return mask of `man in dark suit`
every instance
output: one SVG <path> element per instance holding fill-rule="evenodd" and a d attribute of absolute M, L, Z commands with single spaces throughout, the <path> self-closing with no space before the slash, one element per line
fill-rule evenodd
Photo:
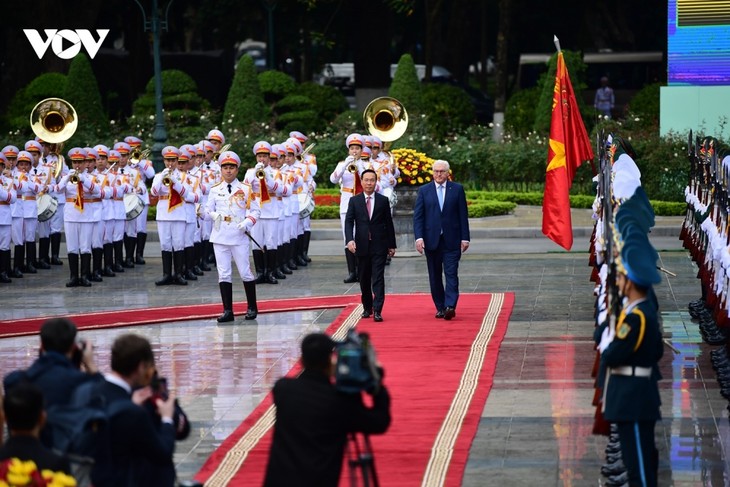
<path fill-rule="evenodd" d="M 3 407 L 10 435 L 6 443 L 0 447 L 0 462 L 12 458 L 17 458 L 23 461 L 34 461 L 39 472 L 46 469 L 58 472 L 71 473 L 69 462 L 65 457 L 60 456 L 43 446 L 39 438 L 40 432 L 46 421 L 46 414 L 43 406 L 44 402 L 43 395 L 39 388 L 29 382 L 23 382 L 9 390 L 4 400 Z"/>
<path fill-rule="evenodd" d="M 435 317 L 450 320 L 454 318 L 459 295 L 458 268 L 461 254 L 468 249 L 470 238 L 467 207 L 465 193 L 462 185 L 448 180 L 449 172 L 448 161 L 436 160 L 432 166 L 433 182 L 419 188 L 414 213 L 414 233 L 417 251 L 422 254 L 426 253 L 431 294 L 437 311 Z M 446 285 L 444 289 L 442 275 L 445 275 Z"/>
<path fill-rule="evenodd" d="M 361 173 L 363 192 L 350 199 L 345 220 L 345 236 L 348 250 L 357 256 L 358 262 L 359 279 L 364 310 L 362 317 L 367 318 L 373 315 L 375 321 L 380 323 L 383 319 L 381 315 L 385 297 L 384 270 L 387 256 L 394 256 L 396 247 L 395 234 L 388 198 L 375 192 L 377 173 L 369 168 Z"/>
<path fill-rule="evenodd" d="M 324 333 L 311 333 L 304 338 L 301 345 L 303 372 L 296 378 L 285 377 L 278 380 L 273 389 L 274 403 L 276 407 L 276 419 L 264 487 L 334 487 L 338 486 L 348 432 L 361 432 L 369 434 L 385 433 L 390 423 L 390 398 L 387 390 L 383 384 L 373 394 L 372 408 L 364 405 L 361 393 L 351 394 L 338 392 L 331 380 L 334 371 L 333 356 L 334 342 Z"/>
<path fill-rule="evenodd" d="M 151 391 L 148 387 L 155 372 L 155 362 L 150 343 L 143 337 L 132 334 L 118 336 L 112 347 L 111 360 L 112 373 L 105 375 L 105 381 L 80 387 L 77 391 L 77 395 L 85 392 L 84 387 L 95 388 L 88 394 L 101 396 L 107 406 L 111 443 L 109 452 L 100 452 L 92 472 L 92 479 L 95 485 L 118 486 L 161 486 L 155 475 L 149 475 L 150 466 L 166 469 L 173 468 L 173 456 L 176 433 L 173 424 L 175 397 L 171 394 L 165 399 L 157 398 L 155 403 L 162 423 L 156 428 L 150 414 L 140 405 L 149 398 Z M 175 485 L 173 479 L 169 487 Z"/>

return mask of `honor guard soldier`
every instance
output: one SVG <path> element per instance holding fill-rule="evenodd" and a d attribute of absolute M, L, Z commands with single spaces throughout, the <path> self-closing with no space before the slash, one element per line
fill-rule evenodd
<path fill-rule="evenodd" d="M 94 182 L 94 177 L 86 172 L 86 154 L 82 148 L 74 148 L 67 152 L 73 168 L 67 175 L 62 177 L 58 184 L 58 192 L 65 192 L 66 202 L 64 219 L 66 242 L 70 272 L 70 280 L 66 283 L 66 287 L 74 287 L 79 286 L 90 287 L 91 263 L 92 256 L 91 251 L 92 234 L 94 224 L 95 212 L 92 205 L 99 205 L 101 201 L 100 196 L 100 186 Z M 81 262 L 79 271 L 79 257 Z"/>
<path fill-rule="evenodd" d="M 344 283 L 352 283 L 357 282 L 357 261 L 355 255 L 347 249 L 344 230 L 344 224 L 350 198 L 354 195 L 362 191 L 359 175 L 362 170 L 362 164 L 360 160 L 361 155 L 364 145 L 364 140 L 361 134 L 352 133 L 346 139 L 346 144 L 349 154 L 345 160 L 340 162 L 330 176 L 330 181 L 334 184 L 340 184 L 340 217 L 344 249 L 348 270 L 348 277 L 343 280 Z"/>
<path fill-rule="evenodd" d="M 11 239 L 12 222 L 11 205 L 15 204 L 17 194 L 14 185 L 14 183 L 6 156 L 0 151 L 0 283 L 10 283 L 12 282 L 9 276 L 11 272 L 11 253 L 10 249 Z"/>
<path fill-rule="evenodd" d="M 138 195 L 144 191 L 139 187 L 144 185 L 138 171 L 129 165 L 129 156 L 131 152 L 131 147 L 125 142 L 119 142 L 114 145 L 114 150 L 118 151 L 120 155 L 117 174 L 122 178 L 123 184 L 128 184 L 130 187 L 129 193 Z M 123 244 L 125 258 L 121 262 L 122 268 L 134 268 L 135 252 L 137 237 L 137 224 L 135 219 L 127 219 L 127 210 L 125 202 L 123 198 L 122 205 L 124 208 L 124 231 L 122 243 L 119 245 L 120 251 Z"/>
<path fill-rule="evenodd" d="M 260 215 L 258 201 L 251 193 L 251 188 L 235 179 L 241 162 L 238 155 L 230 151 L 225 151 L 220 155 L 219 160 L 223 180 L 210 191 L 205 210 L 206 216 L 214 222 L 210 240 L 213 244 L 216 257 L 216 263 L 219 276 L 219 285 L 224 312 L 216 321 L 221 322 L 229 322 L 234 320 L 232 278 L 232 260 L 236 265 L 243 283 L 248 307 L 245 320 L 254 320 L 257 316 L 257 309 L 255 277 L 251 271 L 248 254 L 249 248 L 249 239 L 247 235 L 255 225 Z"/>
<path fill-rule="evenodd" d="M 614 327 L 607 321 L 597 328 L 594 336 L 601 354 L 601 365 L 605 373 L 602 407 L 606 421 L 617 424 L 622 460 L 628 471 L 628 485 L 657 486 L 658 453 L 655 446 L 654 431 L 656 422 L 660 417 L 660 397 L 658 387 L 659 374 L 658 363 L 663 354 L 663 342 L 658 317 L 657 305 L 652 286 L 661 281 L 656 265 L 658 256 L 644 232 L 635 228 L 627 231 L 622 228 L 623 244 L 617 264 L 617 288 L 624 301 L 624 306 Z M 621 220 L 617 214 L 617 225 Z"/>
<path fill-rule="evenodd" d="M 151 195 L 158 198 L 156 218 L 157 222 L 162 256 L 163 272 L 163 278 L 155 282 L 157 286 L 174 284 L 181 285 L 188 285 L 183 275 L 184 259 L 184 243 L 186 220 L 184 202 L 194 195 L 191 188 L 181 182 L 181 174 L 178 168 L 179 149 L 173 146 L 167 146 L 161 151 L 166 168 L 156 175 L 152 182 Z"/>
<path fill-rule="evenodd" d="M 20 193 L 18 180 L 20 173 L 17 167 L 17 158 L 20 151 L 17 146 L 9 145 L 2 148 L 2 153 L 6 158 L 9 171 L 8 177 L 13 180 L 13 187 L 16 192 L 16 198 L 15 202 L 10 204 L 10 210 L 12 219 L 11 228 L 11 241 L 14 251 L 16 265 L 12 265 L 9 271 L 9 277 L 13 278 L 22 278 L 23 275 L 21 271 L 23 263 L 24 247 L 24 237 L 23 228 L 24 224 L 22 195 Z"/>
<path fill-rule="evenodd" d="M 22 229 L 22 237 L 25 245 L 20 248 L 16 247 L 15 266 L 25 273 L 34 274 L 38 272 L 33 264 L 35 257 L 35 235 L 38 221 L 37 196 L 45 187 L 41 181 L 44 174 L 38 175 L 38 171 L 30 172 L 34 156 L 26 150 L 18 152 L 17 166 L 19 173 L 16 185 L 17 199 L 21 204 L 23 220 Z M 23 255 L 25 259 L 25 265 L 23 265 Z"/>
<path fill-rule="evenodd" d="M 148 159 L 140 158 L 130 162 L 130 166 L 138 172 L 140 180 L 137 185 L 139 195 L 144 205 L 144 207 L 141 212 L 134 220 L 136 223 L 136 232 L 137 236 L 135 257 L 134 262 L 137 265 L 145 265 L 144 256 L 144 251 L 147 239 L 147 222 L 148 212 L 150 204 L 149 193 L 147 186 L 147 181 L 150 181 L 154 178 L 155 172 L 152 162 Z M 133 150 L 141 150 L 142 140 L 133 136 L 127 136 L 124 140 Z"/>

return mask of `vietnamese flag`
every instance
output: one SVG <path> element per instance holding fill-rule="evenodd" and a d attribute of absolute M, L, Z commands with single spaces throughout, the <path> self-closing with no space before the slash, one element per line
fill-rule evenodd
<path fill-rule="evenodd" d="M 585 161 L 593 159 L 593 151 L 579 111 L 562 51 L 559 51 L 554 89 L 545 186 L 543 198 L 543 217 L 542 232 L 550 239 L 567 250 L 571 249 L 573 242 L 569 195 L 569 191 L 577 168 Z"/>

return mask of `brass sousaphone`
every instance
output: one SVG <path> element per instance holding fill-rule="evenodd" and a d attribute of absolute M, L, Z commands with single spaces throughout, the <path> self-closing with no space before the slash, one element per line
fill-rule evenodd
<path fill-rule="evenodd" d="M 55 149 L 51 153 L 57 156 L 57 162 L 54 171 L 54 177 L 58 177 L 62 170 L 65 160 L 62 154 L 63 147 L 63 143 L 70 138 L 76 131 L 78 124 L 78 117 L 76 112 L 72 105 L 63 99 L 57 98 L 49 98 L 41 101 L 34 107 L 30 115 L 30 124 L 33 131 L 40 139 L 47 143 L 55 145 Z"/>
<path fill-rule="evenodd" d="M 384 145 L 383 150 L 387 152 L 391 143 L 401 137 L 406 131 L 408 124 L 408 115 L 406 110 L 402 103 L 396 99 L 391 97 L 380 97 L 373 100 L 368 104 L 363 113 L 363 121 L 369 133 L 380 138 Z"/>

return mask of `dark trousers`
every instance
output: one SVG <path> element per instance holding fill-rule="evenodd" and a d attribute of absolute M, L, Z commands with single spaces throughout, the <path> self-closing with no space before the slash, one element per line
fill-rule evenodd
<path fill-rule="evenodd" d="M 426 250 L 427 264 L 431 295 L 434 303 L 437 310 L 442 310 L 447 307 L 451 307 L 456 308 L 458 302 L 459 292 L 458 267 L 461 256 L 461 250 L 448 250 L 444 249 L 443 235 L 441 236 L 438 249 L 432 251 Z M 446 286 L 444 288 L 444 282 L 443 277 L 445 277 Z"/>
<path fill-rule="evenodd" d="M 622 422 L 617 422 L 623 462 L 629 471 L 629 486 L 657 487 L 658 456 L 655 444 L 654 431 L 656 421 Z"/>
<path fill-rule="evenodd" d="M 386 259 L 386 254 L 369 254 L 367 255 L 358 255 L 358 276 L 360 284 L 361 294 L 361 301 L 366 311 L 374 311 L 381 313 L 384 303 L 385 296 L 384 277 L 384 271 Z"/>

